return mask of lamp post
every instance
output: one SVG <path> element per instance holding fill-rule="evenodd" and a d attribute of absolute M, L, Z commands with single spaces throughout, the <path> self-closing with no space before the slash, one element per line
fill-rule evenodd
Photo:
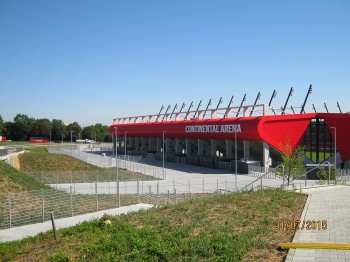
<path fill-rule="evenodd" d="M 235 192 L 237 192 L 237 133 L 235 130 Z"/>
<path fill-rule="evenodd" d="M 330 128 L 334 129 L 334 160 L 335 176 L 335 180 L 336 178 L 337 167 L 336 154 L 336 145 L 337 147 L 336 142 L 336 127 L 332 127 Z"/>
<path fill-rule="evenodd" d="M 165 133 L 168 131 L 163 131 L 163 149 L 162 147 L 163 151 L 163 179 L 165 179 L 165 148 L 164 143 L 165 145 Z"/>
<path fill-rule="evenodd" d="M 117 176 L 117 180 L 119 183 L 119 179 L 118 174 L 119 176 L 118 167 L 118 160 L 117 162 L 118 154 L 117 150 L 118 144 L 118 140 L 117 131 L 117 127 L 114 127 L 114 132 L 116 141 L 115 146 L 115 152 L 116 162 Z"/>
<path fill-rule="evenodd" d="M 127 141 L 126 143 L 127 136 L 126 138 L 127 131 L 125 132 L 124 143 L 124 147 L 125 151 L 124 149 L 125 153 L 124 151 L 125 155 L 125 160 L 126 158 L 127 150 L 126 145 L 127 147 Z"/>

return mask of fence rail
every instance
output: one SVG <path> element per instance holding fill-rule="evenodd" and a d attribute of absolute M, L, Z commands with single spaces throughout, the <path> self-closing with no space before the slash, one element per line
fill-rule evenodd
<path fill-rule="evenodd" d="M 260 166 L 248 165 L 248 174 L 252 176 L 257 177 L 269 178 L 269 179 L 273 178 L 277 178 L 277 177 L 273 171 L 274 171 L 274 169 L 269 167 L 265 167 L 267 168 Z"/>
<path fill-rule="evenodd" d="M 41 223 L 50 219 L 50 212 L 54 212 L 56 218 L 63 218 L 124 206 L 140 203 L 147 203 L 158 207 L 170 204 L 174 204 L 191 199 L 204 196 L 212 191 L 201 188 L 203 184 L 193 184 L 186 190 L 178 190 L 176 186 L 175 182 L 165 185 L 160 186 L 159 183 L 146 184 L 142 181 L 136 180 L 130 186 L 130 182 L 98 183 L 84 184 L 83 187 L 76 188 L 74 184 L 69 186 L 65 189 L 58 190 L 53 188 L 45 190 L 39 190 L 27 192 L 0 194 L 0 230 L 13 227 L 37 223 Z"/>

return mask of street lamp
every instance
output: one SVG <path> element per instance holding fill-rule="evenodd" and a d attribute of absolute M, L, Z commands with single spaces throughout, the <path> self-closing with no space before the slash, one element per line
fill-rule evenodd
<path fill-rule="evenodd" d="M 118 144 L 118 140 L 117 131 L 117 127 L 114 127 L 115 141 L 116 139 L 115 144 L 115 153 L 116 161 L 117 175 L 117 179 L 119 182 L 118 175 L 118 160 L 117 162 L 118 154 L 117 150 Z"/>
<path fill-rule="evenodd" d="M 168 131 L 163 131 L 163 179 L 165 179 L 165 145 L 164 147 L 165 141 L 164 141 L 165 139 L 165 133 Z"/>
<path fill-rule="evenodd" d="M 127 130 L 125 133 L 124 141 L 124 145 L 125 151 L 124 149 L 125 153 L 125 158 L 126 160 L 127 148 L 126 149 L 127 141 L 126 143 L 127 136 L 126 138 Z"/>
<path fill-rule="evenodd" d="M 235 130 L 235 192 L 237 192 L 237 133 Z"/>
<path fill-rule="evenodd" d="M 117 187 L 118 203 L 118 207 L 120 207 L 120 200 L 119 183 L 119 178 L 118 161 L 118 155 L 117 148 L 118 144 L 117 127 L 114 127 L 115 141 L 115 152 L 116 162 L 117 178 Z"/>
<path fill-rule="evenodd" d="M 334 129 L 334 160 L 335 176 L 335 180 L 336 178 L 337 165 L 336 156 L 336 145 L 337 147 L 336 140 L 336 127 L 332 127 L 330 128 Z"/>

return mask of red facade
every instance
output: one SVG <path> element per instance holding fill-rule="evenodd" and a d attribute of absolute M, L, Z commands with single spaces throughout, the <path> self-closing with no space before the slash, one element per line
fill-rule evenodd
<path fill-rule="evenodd" d="M 211 139 L 226 140 L 234 140 L 236 131 L 237 140 L 260 141 L 264 141 L 275 148 L 281 150 L 281 145 L 285 144 L 288 138 L 289 144 L 293 149 L 299 144 L 312 119 L 319 118 L 324 119 L 331 134 L 333 139 L 335 138 L 334 127 L 336 128 L 336 132 L 337 148 L 340 153 L 342 160 L 350 159 L 350 135 L 346 133 L 350 131 L 350 114 L 324 113 L 310 113 L 306 114 L 280 115 L 273 116 L 245 117 L 218 119 L 191 120 L 158 122 L 119 124 L 110 125 L 109 132 L 115 133 L 119 136 L 125 136 L 125 132 L 128 137 L 162 137 L 164 132 L 165 136 L 169 138 Z"/>

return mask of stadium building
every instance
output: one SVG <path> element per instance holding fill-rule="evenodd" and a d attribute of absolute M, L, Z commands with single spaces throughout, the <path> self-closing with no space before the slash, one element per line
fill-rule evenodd
<path fill-rule="evenodd" d="M 327 161 L 332 164 L 336 164 L 338 168 L 350 168 L 350 113 L 305 113 L 304 108 L 307 98 L 299 113 L 295 113 L 291 106 L 293 113 L 287 114 L 286 104 L 279 114 L 267 104 L 256 104 L 259 97 L 259 93 L 254 105 L 243 106 L 244 98 L 240 106 L 236 107 L 219 108 L 220 101 L 216 109 L 208 109 L 210 102 L 205 110 L 198 110 L 182 112 L 183 107 L 175 113 L 176 105 L 171 113 L 166 112 L 161 114 L 120 118 L 115 119 L 109 129 L 110 133 L 114 135 L 114 146 L 119 145 L 118 154 L 139 155 L 160 160 L 164 157 L 165 161 L 186 163 L 210 168 L 235 170 L 236 167 L 240 173 L 246 173 L 249 165 L 259 165 L 264 167 L 275 166 L 281 161 L 281 153 L 286 154 L 300 145 L 303 149 L 305 164 L 320 164 Z M 310 86 L 308 94 L 312 91 Z"/>

